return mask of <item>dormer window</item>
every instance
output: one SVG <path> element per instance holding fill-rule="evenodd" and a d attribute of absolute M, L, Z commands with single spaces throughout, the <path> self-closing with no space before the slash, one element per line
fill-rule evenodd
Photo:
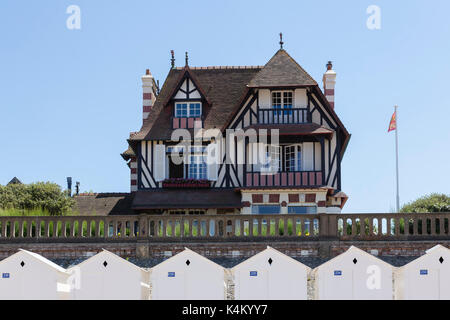
<path fill-rule="evenodd" d="M 175 117 L 180 118 L 196 118 L 201 116 L 202 110 L 201 103 L 199 102 L 183 102 L 179 103 L 175 103 Z"/>
<path fill-rule="evenodd" d="M 272 105 L 273 109 L 292 109 L 293 103 L 293 92 L 291 91 L 273 91 L 272 94 Z M 292 114 L 292 110 L 287 110 L 282 113 L 285 115 L 290 115 Z M 274 111 L 274 114 L 282 115 L 281 111 Z"/>

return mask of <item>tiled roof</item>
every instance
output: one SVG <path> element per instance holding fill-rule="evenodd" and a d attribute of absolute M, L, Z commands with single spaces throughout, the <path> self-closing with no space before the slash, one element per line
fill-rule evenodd
<path fill-rule="evenodd" d="M 124 160 L 128 161 L 131 157 L 135 157 L 136 156 L 135 153 L 131 147 L 132 146 L 128 146 L 127 150 L 124 151 L 121 155 Z"/>
<path fill-rule="evenodd" d="M 74 196 L 75 203 L 74 210 L 76 213 L 83 216 L 96 215 L 104 216 L 109 215 L 125 215 L 134 214 L 134 212 L 131 208 L 131 203 L 135 194 L 131 193 L 97 193 L 99 194 L 82 195 Z"/>
<path fill-rule="evenodd" d="M 201 88 L 212 105 L 203 109 L 204 129 L 216 128 L 221 129 L 228 119 L 229 115 L 237 108 L 240 101 L 247 90 L 246 85 L 260 69 L 260 67 L 208 67 L 204 68 L 189 68 L 188 72 L 192 73 Z M 171 69 L 150 113 L 148 118 L 144 123 L 140 131 L 129 136 L 131 140 L 135 140 L 170 139 L 172 131 L 172 125 L 171 121 L 172 109 L 168 107 L 164 108 L 164 102 L 168 100 L 173 90 L 177 85 L 180 78 L 185 69 L 176 68 Z"/>
<path fill-rule="evenodd" d="M 190 209 L 213 208 L 242 208 L 240 193 L 234 190 L 214 189 L 172 189 L 160 189 L 162 190 L 146 191 L 137 191 L 131 206 L 134 210 L 153 209 Z"/>
<path fill-rule="evenodd" d="M 313 86 L 318 84 L 284 49 L 280 49 L 269 61 L 259 73 L 252 79 L 248 85 L 250 87 L 263 87 L 267 88 L 272 87 L 292 87 Z"/>

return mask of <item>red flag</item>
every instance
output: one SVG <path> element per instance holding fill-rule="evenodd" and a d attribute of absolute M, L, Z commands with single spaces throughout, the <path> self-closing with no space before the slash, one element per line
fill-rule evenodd
<path fill-rule="evenodd" d="M 388 130 L 388 132 L 395 130 L 396 130 L 396 111 L 395 111 L 392 116 L 390 122 Z"/>

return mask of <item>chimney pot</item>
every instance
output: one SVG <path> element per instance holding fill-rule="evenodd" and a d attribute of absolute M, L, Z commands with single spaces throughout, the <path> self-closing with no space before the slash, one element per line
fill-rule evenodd
<path fill-rule="evenodd" d="M 327 65 L 325 66 L 327 66 L 327 70 L 332 70 L 332 61 L 328 61 Z"/>

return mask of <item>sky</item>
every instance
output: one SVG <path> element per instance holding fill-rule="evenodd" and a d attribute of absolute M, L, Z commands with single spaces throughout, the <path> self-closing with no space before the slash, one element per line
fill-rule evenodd
<path fill-rule="evenodd" d="M 335 110 L 352 136 L 342 163 L 342 190 L 350 197 L 343 212 L 394 212 L 395 205 L 395 133 L 387 131 L 394 104 L 398 106 L 399 165 L 400 169 L 400 203 L 404 204 L 420 196 L 434 192 L 450 194 L 450 127 L 450 103 L 447 99 L 450 70 L 450 2 L 446 0 L 418 1 L 345 0 L 341 1 L 237 1 L 233 0 L 123 1 L 44 0 L 40 1 L 2 0 L 0 4 L 0 184 L 6 184 L 16 175 L 22 182 L 51 181 L 65 187 L 67 175 L 80 182 L 81 191 L 106 192 L 129 192 L 129 169 L 120 155 L 127 147 L 129 132 L 139 130 L 142 123 L 142 97 L 141 78 L 147 67 L 162 85 L 170 67 L 170 50 L 175 50 L 176 65 L 184 65 L 184 52 L 188 50 L 190 66 L 229 65 L 264 65 L 278 49 L 279 33 L 283 32 L 284 48 L 320 84 L 327 60 L 332 60 L 337 75 Z M 80 29 L 69 29 L 66 22 L 70 16 L 66 11 L 71 4 L 80 7 Z M 367 22 L 374 12 L 367 13 L 367 8 L 375 4 L 380 10 L 379 29 L 368 29 Z"/>

